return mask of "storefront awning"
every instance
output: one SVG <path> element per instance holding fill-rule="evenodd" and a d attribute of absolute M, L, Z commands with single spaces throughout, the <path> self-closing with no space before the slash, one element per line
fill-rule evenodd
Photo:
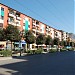
<path fill-rule="evenodd" d="M 23 41 L 19 42 L 15 42 L 14 44 L 26 44 L 26 41 L 21 42 Z"/>

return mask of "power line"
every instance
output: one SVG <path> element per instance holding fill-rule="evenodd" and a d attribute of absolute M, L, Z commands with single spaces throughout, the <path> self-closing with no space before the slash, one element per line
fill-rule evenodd
<path fill-rule="evenodd" d="M 35 12 L 30 9 L 26 7 L 27 9 L 28 10 L 40 17 L 42 19 L 46 21 L 47 22 L 51 22 L 49 21 Z M 25 8 L 24 9 L 25 6 L 17 1 L 13 0 L 16 2 L 18 2 L 18 6 L 19 5 L 23 8 L 24 8 L 23 11 Z M 51 23 L 50 23 L 50 24 L 54 25 Z M 58 29 L 57 25 L 56 26 Z M 25 10 L 25 11 L 26 11 L 27 10 Z M 51 26 L 50 25 L 50 27 L 51 27 Z M 53 28 L 53 27 L 52 26 L 52 28 Z M 54 29 L 55 29 L 55 28 L 54 27 Z M 24 7 L 23 7 L 23 6 L 24 6 Z"/>
<path fill-rule="evenodd" d="M 43 8 L 47 8 L 44 10 L 46 10 L 50 13 L 61 22 L 63 22 L 60 18 L 56 16 L 53 12 L 49 10 L 50 9 L 46 7 L 45 4 L 44 4 L 38 0 L 36 0 Z M 70 25 L 69 28 L 71 28 Z M 62 27 L 64 28 L 63 25 Z M 67 26 L 66 27 L 67 29 Z"/>
<path fill-rule="evenodd" d="M 48 0 L 49 2 L 48 3 L 52 5 L 57 11 L 59 10 L 50 0 Z M 58 12 L 59 14 L 63 14 L 61 15 L 63 19 L 66 19 L 66 18 L 61 11 Z M 64 17 L 65 18 L 63 18 L 63 17 Z M 65 20 L 65 21 L 66 21 L 67 20 Z M 71 23 L 70 22 L 70 24 L 71 24 Z"/>
<path fill-rule="evenodd" d="M 54 24 L 46 19 L 47 19 L 41 16 L 42 16 L 35 12 L 35 11 L 32 11 L 31 9 L 28 8 L 28 7 L 25 7 L 23 4 L 20 3 L 18 1 L 14 0 L 16 2 L 18 3 L 18 5 L 20 5 L 21 7 L 24 8 L 23 10 L 26 8 L 28 10 L 40 17 L 41 19 L 45 20 L 46 22 L 50 22 L 51 25 L 53 25 L 57 27 L 56 25 L 55 25 Z M 25 8 L 24 7 L 25 7 Z"/>

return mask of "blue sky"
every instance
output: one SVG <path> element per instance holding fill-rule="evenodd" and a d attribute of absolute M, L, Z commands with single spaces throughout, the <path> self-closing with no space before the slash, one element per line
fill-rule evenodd
<path fill-rule="evenodd" d="M 74 5 L 75 1 L 75 0 L 0 0 L 0 3 L 2 3 L 8 6 L 21 12 L 38 20 L 48 25 L 50 25 L 50 26 L 55 28 L 61 30 L 68 32 L 75 33 L 74 28 L 75 27 L 74 20 L 74 16 L 75 18 L 74 14 L 75 10 L 74 11 L 75 7 Z"/>

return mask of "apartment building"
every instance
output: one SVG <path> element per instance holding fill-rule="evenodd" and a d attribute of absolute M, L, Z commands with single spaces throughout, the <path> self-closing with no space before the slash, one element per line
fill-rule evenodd
<path fill-rule="evenodd" d="M 36 38 L 39 34 L 39 33 L 43 33 L 42 34 L 51 36 L 53 40 L 56 36 L 57 39 L 58 37 L 60 41 L 64 40 L 65 42 L 69 36 L 69 34 L 63 31 L 59 30 L 56 29 L 51 27 L 51 26 L 45 24 L 35 19 L 33 19 L 33 18 L 26 15 L 22 13 L 7 6 L 3 4 L 0 4 L 0 28 L 5 28 L 9 25 L 13 25 L 18 27 L 17 28 L 21 31 L 30 30 L 32 30 L 33 33 Z M 33 47 L 32 45 L 31 47 Z"/>
<path fill-rule="evenodd" d="M 60 41 L 62 41 L 62 32 L 59 30 L 55 29 L 54 32 L 54 38 L 59 38 Z"/>

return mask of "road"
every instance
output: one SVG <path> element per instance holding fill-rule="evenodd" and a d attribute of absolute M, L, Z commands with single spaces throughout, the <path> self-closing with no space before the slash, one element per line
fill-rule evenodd
<path fill-rule="evenodd" d="M 0 75 L 75 75 L 75 52 L 71 51 L 65 51 L 67 52 L 63 52 L 49 53 L 45 54 L 33 55 L 27 56 L 17 57 L 12 58 L 14 59 L 0 61 Z"/>

